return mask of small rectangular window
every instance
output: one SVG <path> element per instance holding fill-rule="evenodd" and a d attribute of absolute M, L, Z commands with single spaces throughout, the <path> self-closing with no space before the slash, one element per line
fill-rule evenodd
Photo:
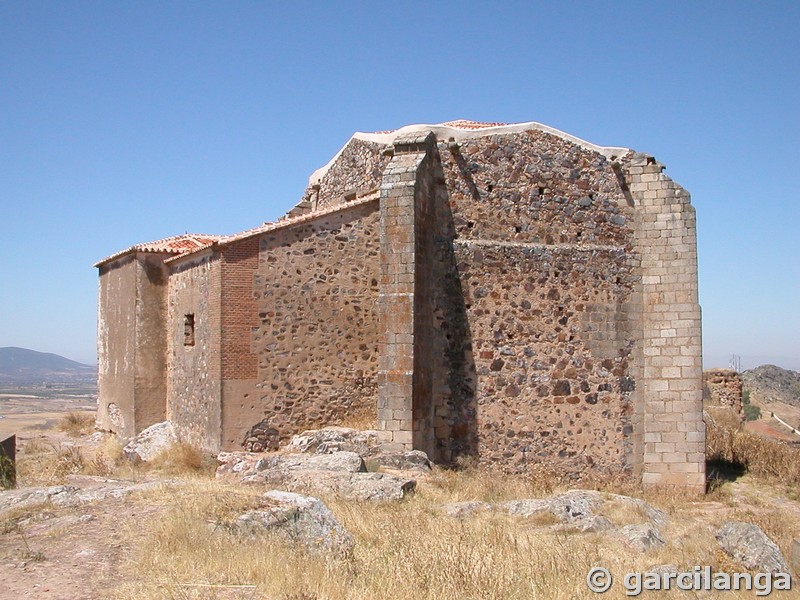
<path fill-rule="evenodd" d="M 184 323 L 184 346 L 194 346 L 195 342 L 195 317 L 193 313 L 185 314 Z"/>

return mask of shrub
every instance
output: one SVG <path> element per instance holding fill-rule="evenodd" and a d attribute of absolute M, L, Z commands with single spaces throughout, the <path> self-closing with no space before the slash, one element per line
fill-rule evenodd
<path fill-rule="evenodd" d="M 58 423 L 58 428 L 72 437 L 78 437 L 89 434 L 94 429 L 95 419 L 93 414 L 73 411 L 65 415 Z"/>

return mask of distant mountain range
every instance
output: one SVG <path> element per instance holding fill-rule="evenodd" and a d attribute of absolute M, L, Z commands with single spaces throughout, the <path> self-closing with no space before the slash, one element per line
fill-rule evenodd
<path fill-rule="evenodd" d="M 52 353 L 44 353 L 17 347 L 1 347 L 0 352 L 0 384 L 25 385 L 56 383 L 94 383 L 96 379 L 96 367 L 80 363 Z"/>
<path fill-rule="evenodd" d="M 749 390 L 753 401 L 762 403 L 781 402 L 795 407 L 800 408 L 800 373 L 778 367 L 774 365 L 762 365 L 754 369 L 743 371 L 741 375 L 745 389 Z"/>

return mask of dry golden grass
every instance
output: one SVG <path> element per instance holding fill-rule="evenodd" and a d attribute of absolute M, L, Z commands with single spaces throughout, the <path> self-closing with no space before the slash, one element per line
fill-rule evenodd
<path fill-rule="evenodd" d="M 734 468 L 738 467 L 754 475 L 771 479 L 790 484 L 800 483 L 800 448 L 793 447 L 783 442 L 766 438 L 746 430 L 737 423 L 717 422 L 711 418 L 707 424 L 707 460 L 712 463 L 716 462 Z"/>
<path fill-rule="evenodd" d="M 60 419 L 57 426 L 59 430 L 66 432 L 70 437 L 78 437 L 89 434 L 94 430 L 95 422 L 95 418 L 94 413 L 73 411 L 68 413 Z"/>
<path fill-rule="evenodd" d="M 730 504 L 661 493 L 661 506 L 670 505 L 672 520 L 661 532 L 669 542 L 664 548 L 643 554 L 633 551 L 609 534 L 564 532 L 547 527 L 553 522 L 513 517 L 495 511 L 479 512 L 463 520 L 444 516 L 440 504 L 466 500 L 499 501 L 543 496 L 565 488 L 560 481 L 546 483 L 543 478 L 505 476 L 474 468 L 457 471 L 437 470 L 421 482 L 418 491 L 402 503 L 370 504 L 327 498 L 323 499 L 357 541 L 353 554 L 342 558 L 314 553 L 269 535 L 258 539 L 240 538 L 223 525 L 258 502 L 262 489 L 197 479 L 177 490 L 147 492 L 141 501 L 171 506 L 164 518 L 151 525 L 147 540 L 129 566 L 134 578 L 116 592 L 120 600 L 253 598 L 263 600 L 404 600 L 585 599 L 598 597 L 586 588 L 585 577 L 591 567 L 601 565 L 618 575 L 632 571 L 647 571 L 660 564 L 674 564 L 687 571 L 699 563 L 717 569 L 734 568 L 718 549 L 713 533 L 734 511 Z M 785 548 L 788 539 L 799 533 L 794 525 L 781 524 L 781 511 L 773 507 L 757 510 L 746 519 L 759 524 Z M 640 510 L 611 500 L 599 511 L 618 525 L 646 522 Z M 604 598 L 625 598 L 624 589 L 618 584 Z M 743 598 L 751 596 L 732 592 L 707 598 Z"/>
<path fill-rule="evenodd" d="M 213 477 L 217 465 L 213 456 L 204 453 L 187 443 L 180 442 L 173 445 L 141 468 L 145 470 L 162 474 L 175 476 L 192 474 Z"/>

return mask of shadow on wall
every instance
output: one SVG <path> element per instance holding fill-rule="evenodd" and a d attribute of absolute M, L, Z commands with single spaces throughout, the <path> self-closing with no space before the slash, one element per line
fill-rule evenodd
<path fill-rule="evenodd" d="M 439 271 L 434 273 L 435 289 L 433 314 L 436 355 L 444 364 L 436 365 L 434 385 L 434 424 L 436 441 L 437 461 L 452 464 L 467 458 L 477 458 L 479 453 L 477 422 L 477 374 L 473 351 L 472 335 L 468 318 L 463 284 L 454 249 L 456 231 L 444 174 L 441 164 L 438 160 L 434 172 L 435 184 L 435 199 L 437 230 L 434 237 L 435 269 Z M 466 164 L 458 152 L 453 152 L 454 157 L 471 187 L 474 195 L 478 193 Z"/>

